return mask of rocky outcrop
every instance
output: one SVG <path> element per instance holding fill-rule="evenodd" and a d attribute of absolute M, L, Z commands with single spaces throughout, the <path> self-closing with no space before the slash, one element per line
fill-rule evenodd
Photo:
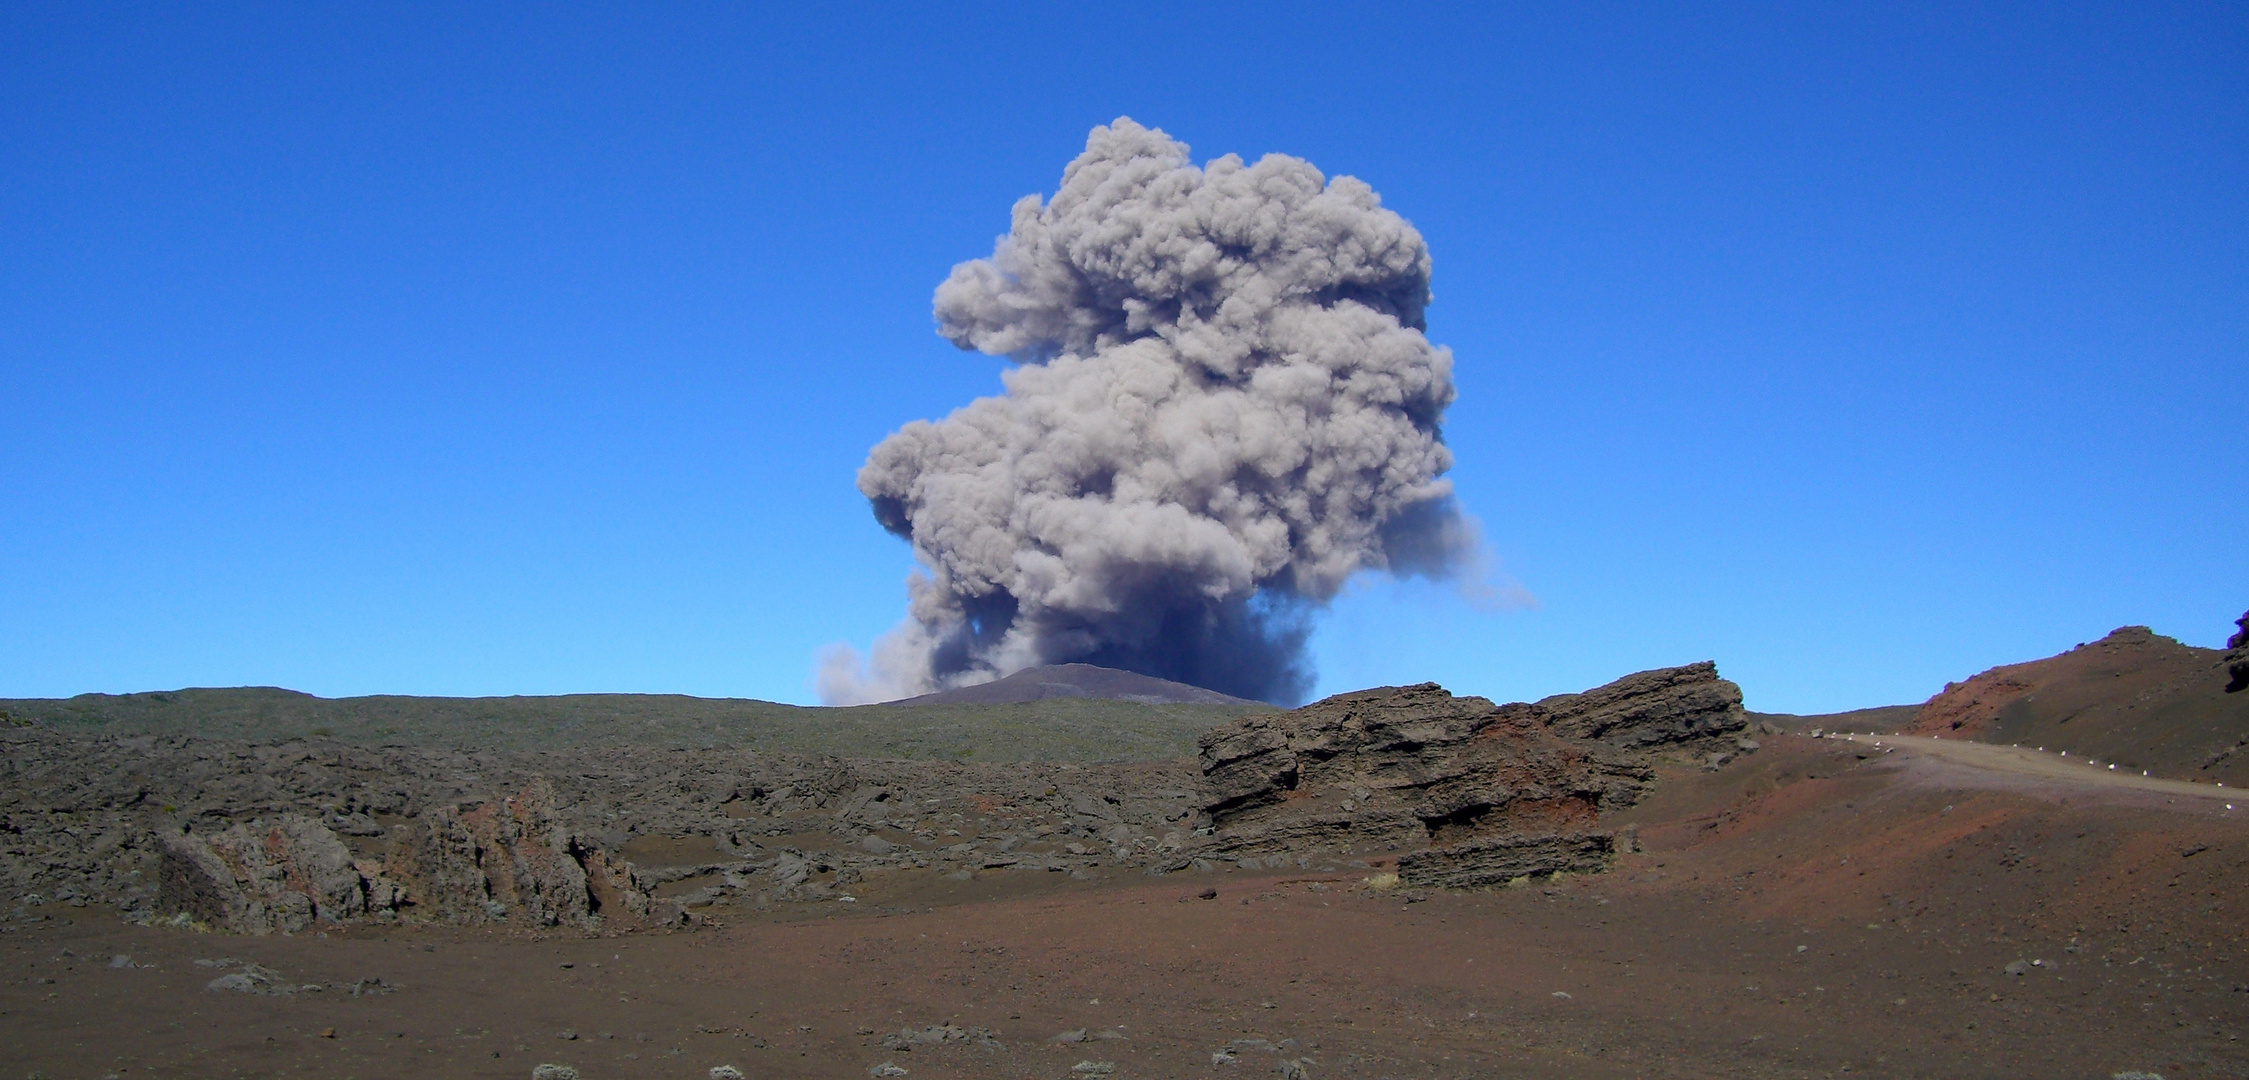
<path fill-rule="evenodd" d="M 168 834 L 160 840 L 157 911 L 182 915 L 212 928 L 241 933 L 285 933 L 372 916 L 461 924 L 509 923 L 529 926 L 594 925 L 596 915 L 636 926 L 652 913 L 674 921 L 681 913 L 649 901 L 630 869 L 570 833 L 557 819 L 554 790 L 544 778 L 536 778 L 520 792 L 497 802 L 438 806 L 401 827 L 402 835 L 387 859 L 355 860 L 341 838 L 320 820 L 299 814 L 202 833 Z"/>
<path fill-rule="evenodd" d="M 1409 884 L 1451 887 L 1490 885 L 1522 877 L 1605 869 L 1616 850 L 1616 839 L 1599 821 L 1603 813 L 1635 802 L 1660 758 L 1721 761 L 1730 753 L 1752 748 L 1740 690 L 1706 662 L 1634 674 L 1586 692 L 1509 705 L 1453 696 L 1434 683 L 1342 694 L 1288 713 L 1247 717 L 1205 734 L 1199 747 L 1212 852 L 1244 861 L 1343 857 L 1354 853 L 1397 852 L 1399 877 Z"/>
<path fill-rule="evenodd" d="M 2228 693 L 2237 693 L 2249 688 L 2249 611 L 2236 621 L 2237 631 L 2226 642 L 2228 653 L 2225 658 L 2228 680 L 2223 690 Z"/>
<path fill-rule="evenodd" d="M 161 839 L 158 891 L 161 909 L 185 914 L 209 926 L 241 933 L 295 932 L 319 922 L 338 923 L 365 915 L 369 911 L 367 885 L 340 839 L 315 818 L 287 814 L 272 824 L 235 825 L 210 834 L 180 834 Z"/>
<path fill-rule="evenodd" d="M 1488 884 L 1523 875 L 1598 869 L 1605 864 L 1613 844 L 1598 824 L 1602 810 L 1632 803 L 1652 773 L 1607 744 L 1565 736 L 1551 727 L 1548 710 L 1535 704 L 1496 705 L 1482 698 L 1458 698 L 1432 683 L 1338 695 L 1285 714 L 1247 717 L 1204 735 L 1199 752 L 1214 851 L 1234 858 L 1315 853 L 1328 858 L 1375 851 L 1404 851 L 1399 874 L 1411 884 Z"/>
<path fill-rule="evenodd" d="M 636 921 L 649 914 L 649 900 L 633 883 L 629 868 L 613 865 L 605 853 L 571 833 L 557 818 L 554 789 L 540 776 L 519 792 L 499 801 L 439 807 L 416 820 L 385 866 L 386 874 L 402 888 L 406 902 L 419 917 L 456 924 L 515 923 L 536 926 L 587 925 L 598 915 Z"/>
<path fill-rule="evenodd" d="M 1548 713 L 1550 726 L 1557 732 L 1573 738 L 1601 741 L 1628 751 L 1683 750 L 1693 752 L 1731 746 L 1750 726 L 1739 685 L 1718 677 L 1715 663 L 1707 662 L 1640 672 L 1583 693 L 1556 695 L 1536 703 Z"/>

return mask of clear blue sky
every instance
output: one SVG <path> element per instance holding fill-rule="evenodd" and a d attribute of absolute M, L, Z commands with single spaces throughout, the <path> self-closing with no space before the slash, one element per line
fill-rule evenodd
<path fill-rule="evenodd" d="M 1986 666 L 2054 653 L 2128 622 L 2214 646 L 2249 602 L 2249 16 L 2244 4 L 1391 7 L 1134 5 L 1110 8 L 737 6 L 8 5 L 0 38 L 0 697 L 270 683 L 327 695 L 664 691 L 810 702 L 814 652 L 833 641 L 864 646 L 902 615 L 908 549 L 879 529 L 851 481 L 869 446 L 898 426 L 997 391 L 1002 361 L 957 351 L 933 335 L 929 294 L 955 262 L 988 254 L 1016 197 L 1051 191 L 1092 125 L 1126 114 L 1214 155 L 1284 152 L 1368 182 L 1427 236 L 1437 266 L 1429 336 L 1455 350 L 1460 397 L 1446 421 L 1461 498 L 1537 608 L 1483 614 L 1436 588 L 1367 582 L 1330 611 L 1314 641 L 1322 692 L 1425 679 L 1507 700 L 1581 688 L 1636 669 L 1714 658 L 1757 708 L 1806 712 L 1915 700 Z"/>

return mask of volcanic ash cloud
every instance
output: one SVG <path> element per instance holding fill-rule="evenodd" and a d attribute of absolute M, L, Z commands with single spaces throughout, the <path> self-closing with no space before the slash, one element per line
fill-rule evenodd
<path fill-rule="evenodd" d="M 1281 703 L 1301 701 L 1312 681 L 1304 647 L 1311 615 L 1360 570 L 1457 579 L 1476 562 L 1481 543 L 1453 500 L 1439 424 L 1454 395 L 1450 353 L 1423 336 L 1431 261 L 1422 237 L 1366 184 L 1278 154 L 1249 165 L 1233 154 L 1193 167 L 1186 144 L 1122 118 L 1093 132 L 1051 200 L 1020 199 L 991 257 L 959 264 L 934 295 L 939 333 L 960 347 L 1015 359 L 1000 396 L 978 399 L 939 422 L 911 422 L 874 448 L 856 481 L 883 527 L 910 542 L 925 571 L 909 579 L 910 612 L 863 660 L 840 646 L 823 659 L 818 689 L 830 704 L 882 700 L 990 680 L 1033 665 L 1085 661 Z"/>

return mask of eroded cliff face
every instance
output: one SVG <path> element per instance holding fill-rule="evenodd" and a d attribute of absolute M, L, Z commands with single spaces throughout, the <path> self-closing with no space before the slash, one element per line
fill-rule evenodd
<path fill-rule="evenodd" d="M 1199 744 L 1212 851 L 1235 859 L 1331 859 L 1397 853 L 1399 876 L 1408 884 L 1461 887 L 1500 883 L 1517 877 L 1605 869 L 1619 842 L 1601 823 L 1602 813 L 1633 804 L 1654 775 L 1650 762 L 1662 755 L 1696 756 L 1722 744 L 1728 753 L 1755 746 L 1739 739 L 1747 724 L 1738 688 L 1705 663 L 1637 674 L 1585 693 L 1501 706 L 1477 697 L 1455 697 L 1434 683 L 1341 694 L 1287 713 L 1247 717 L 1207 733 Z"/>

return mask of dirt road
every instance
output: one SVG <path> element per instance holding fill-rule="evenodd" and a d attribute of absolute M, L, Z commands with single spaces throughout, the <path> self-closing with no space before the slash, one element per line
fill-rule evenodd
<path fill-rule="evenodd" d="M 1838 734 L 1823 737 L 1877 747 L 1883 750 L 1932 757 L 1970 767 L 2026 777 L 2069 782 L 2103 788 L 2231 802 L 2249 795 L 2249 791 L 2216 785 L 2147 776 L 2111 763 L 2042 748 L 2007 746 L 1932 737 L 1891 734 Z"/>

